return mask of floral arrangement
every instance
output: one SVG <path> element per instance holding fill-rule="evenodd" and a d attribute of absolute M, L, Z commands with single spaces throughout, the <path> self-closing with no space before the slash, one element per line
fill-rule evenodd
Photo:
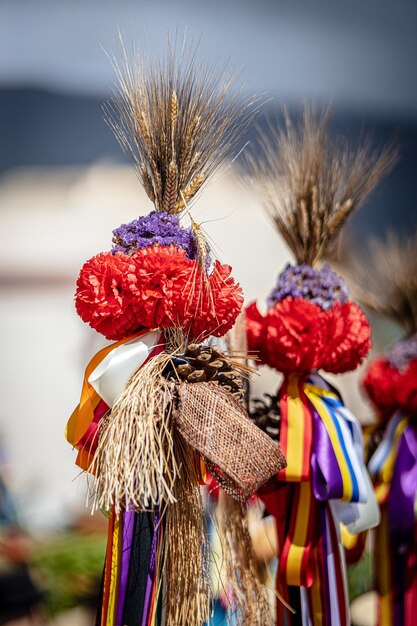
<path fill-rule="evenodd" d="M 261 154 L 251 159 L 252 173 L 262 192 L 265 208 L 295 257 L 296 263 L 287 265 L 278 277 L 277 283 L 268 298 L 266 314 L 262 314 L 254 302 L 246 308 L 248 349 L 260 362 L 283 373 L 283 381 L 277 394 L 269 394 L 270 402 L 255 401 L 253 413 L 253 422 L 279 442 L 288 464 L 260 493 L 267 509 L 276 519 L 278 542 L 277 590 L 297 612 L 296 618 L 277 603 L 276 623 L 329 626 L 349 624 L 348 602 L 345 592 L 344 552 L 339 537 L 340 523 L 346 524 L 352 533 L 377 525 L 379 512 L 363 460 L 361 427 L 355 417 L 346 409 L 337 390 L 328 384 L 317 370 L 340 373 L 355 369 L 367 355 L 371 346 L 370 326 L 360 307 L 351 301 L 344 280 L 321 261 L 337 240 L 341 227 L 392 165 L 393 155 L 389 152 L 374 155 L 366 148 L 351 149 L 345 142 L 331 138 L 327 116 L 318 117 L 306 109 L 302 123 L 297 127 L 288 122 L 286 129 L 261 137 Z"/>
<path fill-rule="evenodd" d="M 399 341 L 386 351 L 384 355 L 374 359 L 368 367 L 363 379 L 363 384 L 368 396 L 375 406 L 383 421 L 391 417 L 395 411 L 400 410 L 412 415 L 417 415 L 417 334 L 408 339 Z"/>
<path fill-rule="evenodd" d="M 67 440 L 78 449 L 77 465 L 94 476 L 95 489 L 93 505 L 109 514 L 109 531 L 98 621 L 109 626 L 159 623 L 163 606 L 165 626 L 202 626 L 210 622 L 211 592 L 207 570 L 209 550 L 200 485 L 205 483 L 208 468 L 223 490 L 227 511 L 223 533 L 227 540 L 226 562 L 233 577 L 229 582 L 234 611 L 250 626 L 264 626 L 269 611 L 266 591 L 257 572 L 246 528 L 244 501 L 286 464 L 278 445 L 253 425 L 243 404 L 244 381 L 251 373 L 243 357 L 214 346 L 212 338 L 224 336 L 233 326 L 243 306 L 242 288 L 231 277 L 231 267 L 212 259 L 203 230 L 191 217 L 189 204 L 252 122 L 255 101 L 229 97 L 230 79 L 212 68 L 195 68 L 195 49 L 177 63 L 172 49 L 163 63 L 118 69 L 120 85 L 109 120 L 122 146 L 132 153 L 137 173 L 156 210 L 114 230 L 112 250 L 98 254 L 84 264 L 77 281 L 75 304 L 81 319 L 114 343 L 95 355 L 87 367 L 80 402 L 67 424 Z M 181 222 L 188 214 L 189 227 Z"/>
<path fill-rule="evenodd" d="M 162 213 L 158 219 L 153 211 L 151 220 L 146 216 L 135 221 L 116 230 L 118 245 L 110 252 L 100 254 L 87 261 L 82 268 L 77 282 L 76 309 L 82 320 L 109 339 L 117 341 L 141 329 L 181 327 L 190 338 L 203 340 L 209 336 L 222 336 L 232 327 L 243 305 L 242 291 L 231 276 L 231 267 L 215 262 L 212 271 L 208 274 L 197 258 L 197 243 L 190 229 L 180 228 L 177 215 L 173 221 L 168 214 Z M 138 234 L 136 239 L 131 240 L 129 236 L 133 231 Z"/>
<path fill-rule="evenodd" d="M 384 240 L 372 240 L 368 247 L 368 254 L 362 256 L 353 268 L 358 295 L 370 309 L 391 319 L 401 326 L 405 337 L 386 349 L 383 354 L 370 362 L 363 378 L 363 387 L 376 409 L 376 421 L 368 428 L 367 447 L 368 466 L 381 512 L 381 524 L 374 536 L 375 564 L 374 573 L 378 595 L 378 609 L 380 623 L 410 626 L 414 622 L 417 609 L 417 572 L 415 564 L 417 545 L 415 498 L 417 491 L 417 257 L 416 253 L 417 233 L 411 236 L 400 237 L 390 233 Z"/>
<path fill-rule="evenodd" d="M 304 265 L 287 266 L 278 279 L 278 283 L 268 300 L 269 309 L 263 317 L 254 302 L 246 310 L 248 340 L 250 348 L 255 351 L 261 362 L 282 372 L 308 373 L 312 370 L 321 369 L 334 373 L 339 373 L 354 370 L 368 353 L 371 345 L 369 324 L 364 314 L 356 304 L 348 301 L 347 289 L 342 279 L 326 266 L 321 271 Z"/>

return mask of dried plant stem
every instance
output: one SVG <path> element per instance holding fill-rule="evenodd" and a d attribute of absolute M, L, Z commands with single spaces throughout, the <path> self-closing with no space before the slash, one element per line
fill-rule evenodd
<path fill-rule="evenodd" d="M 223 578 L 227 593 L 230 598 L 235 620 L 238 626 L 264 626 L 271 623 L 272 618 L 268 598 L 268 591 L 261 579 L 261 573 L 254 554 L 251 539 L 249 533 L 246 507 L 229 496 L 224 492 L 220 492 L 219 509 L 219 532 L 224 562 L 224 574 Z"/>
<path fill-rule="evenodd" d="M 172 357 L 164 352 L 154 357 L 133 375 L 126 388 L 115 404 L 108 419 L 101 430 L 97 449 L 89 471 L 96 476 L 96 494 L 94 506 L 109 510 L 113 505 L 117 514 L 123 509 L 133 508 L 137 510 L 145 510 L 157 505 L 175 501 L 173 490 L 179 467 L 175 458 L 171 416 L 172 394 L 169 384 L 160 374 Z"/>
<path fill-rule="evenodd" d="M 180 52 L 170 45 L 165 60 L 158 62 L 145 62 L 144 57 L 137 54 L 132 64 L 128 61 L 126 50 L 122 52 L 123 61 L 121 66 L 114 60 L 118 84 L 113 101 L 105 107 L 105 116 L 123 149 L 132 156 L 136 170 L 146 192 L 157 210 L 178 213 L 184 208 L 181 192 L 188 203 L 192 200 L 247 131 L 259 111 L 259 97 L 245 98 L 242 90 L 233 92 L 233 82 L 226 66 L 217 68 L 202 64 L 197 65 L 195 45 L 187 48 L 184 44 Z"/>
<path fill-rule="evenodd" d="M 411 335 L 417 332 L 417 230 L 413 235 L 402 237 L 390 232 L 384 240 L 372 239 L 360 257 L 350 262 L 346 269 L 347 273 L 352 279 L 352 291 L 360 301 L 374 311 L 390 318 L 403 326 L 407 334 Z"/>
<path fill-rule="evenodd" d="M 174 436 L 176 450 L 180 466 L 179 475 L 174 487 L 175 503 L 171 503 L 167 506 L 165 528 L 167 540 L 165 564 L 167 584 L 165 603 L 166 607 L 166 626 L 202 626 L 209 622 L 210 614 L 209 548 L 209 541 L 205 527 L 205 514 L 195 467 L 195 453 L 184 441 L 177 432 Z"/>
<path fill-rule="evenodd" d="M 302 124 L 295 129 L 287 116 L 285 129 L 271 129 L 261 137 L 261 157 L 254 153 L 249 163 L 254 179 L 263 193 L 264 206 L 298 262 L 314 265 L 324 256 L 335 243 L 342 227 L 349 217 L 393 166 L 396 160 L 396 152 L 391 146 L 376 152 L 371 149 L 370 141 L 366 140 L 361 146 L 355 148 L 339 137 L 332 138 L 329 128 L 329 113 L 317 116 L 306 107 Z"/>

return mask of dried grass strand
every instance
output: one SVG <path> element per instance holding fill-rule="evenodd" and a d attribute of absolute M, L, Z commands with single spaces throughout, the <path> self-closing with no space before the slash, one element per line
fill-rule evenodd
<path fill-rule="evenodd" d="M 102 424 L 97 448 L 89 472 L 96 476 L 96 494 L 93 507 L 108 510 L 113 506 L 117 514 L 124 509 L 147 510 L 163 503 L 176 501 L 173 490 L 178 473 L 178 466 L 175 455 L 172 427 L 172 393 L 170 385 L 161 375 L 162 371 L 171 359 L 171 355 L 164 353 L 155 356 L 138 370 L 132 377 L 121 395 L 116 401 L 108 419 Z"/>
<path fill-rule="evenodd" d="M 401 236 L 392 232 L 388 233 L 385 239 L 371 239 L 368 244 L 366 250 L 360 257 L 350 261 L 346 268 L 346 272 L 351 279 L 353 294 L 365 305 L 376 312 L 392 319 L 402 326 L 409 336 L 417 332 L 417 231 L 412 235 Z"/>
<path fill-rule="evenodd" d="M 113 57 L 113 63 L 118 81 L 113 100 L 104 106 L 105 119 L 113 130 L 123 150 L 132 157 L 135 169 L 147 193 L 157 210 L 178 213 L 184 208 L 182 193 L 187 203 L 192 201 L 247 131 L 258 114 L 261 101 L 259 97 L 246 97 L 243 88 L 235 90 L 233 76 L 227 65 L 215 66 L 197 62 L 197 45 L 186 46 L 185 41 L 180 50 L 169 42 L 166 57 L 162 61 L 147 60 L 134 50 L 134 61 L 130 61 L 122 43 L 121 61 Z"/>
<path fill-rule="evenodd" d="M 167 537 L 166 556 L 163 565 L 166 575 L 167 584 L 164 602 L 166 609 L 166 626 L 202 626 L 209 623 L 211 602 L 211 594 L 209 574 L 209 541 L 205 525 L 205 513 L 195 468 L 196 462 L 194 452 L 177 432 L 174 437 L 180 467 L 178 479 L 174 487 L 175 503 L 167 506 L 165 532 Z"/>
<path fill-rule="evenodd" d="M 254 180 L 262 191 L 264 207 L 299 263 L 316 264 L 324 255 L 329 253 L 347 219 L 363 202 L 380 181 L 392 169 L 398 155 L 392 145 L 379 150 L 372 150 L 370 140 L 365 140 L 360 146 L 354 147 L 340 137 L 332 137 L 329 127 L 329 109 L 320 115 L 306 107 L 302 122 L 294 128 L 287 114 L 284 128 L 271 128 L 260 136 L 261 157 L 256 154 L 249 157 L 249 166 Z"/>
<path fill-rule="evenodd" d="M 264 626 L 270 623 L 272 618 L 268 598 L 268 591 L 262 580 L 260 568 L 256 560 L 249 531 L 246 506 L 221 491 L 220 496 L 218 518 L 219 534 L 222 547 L 224 575 L 222 576 L 227 594 L 232 600 L 234 622 L 239 626 Z"/>

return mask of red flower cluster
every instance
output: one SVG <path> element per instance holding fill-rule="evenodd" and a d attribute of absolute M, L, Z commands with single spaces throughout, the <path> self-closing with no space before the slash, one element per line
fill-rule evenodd
<path fill-rule="evenodd" d="M 253 302 L 246 310 L 246 317 L 249 349 L 259 354 L 260 361 L 284 373 L 307 373 L 312 370 L 321 368 L 333 373 L 340 373 L 355 369 L 370 350 L 370 329 L 368 321 L 359 307 L 353 303 L 337 304 L 326 312 L 319 306 L 301 298 L 288 297 L 273 306 L 263 317 Z"/>
<path fill-rule="evenodd" d="M 77 311 L 82 319 L 108 339 L 119 340 L 142 328 L 156 328 L 181 327 L 194 339 L 211 335 L 222 336 L 232 327 L 243 305 L 242 290 L 230 275 L 231 267 L 217 262 L 208 276 L 196 261 L 186 258 L 186 250 L 170 246 L 152 246 L 137 251 L 132 257 L 121 252 L 99 254 L 85 263 L 79 275 L 75 297 Z"/>
<path fill-rule="evenodd" d="M 109 339 L 119 339 L 135 330 L 135 321 L 133 313 L 130 307 L 131 299 L 131 292 L 129 286 L 129 277 L 134 276 L 135 268 L 132 258 L 120 253 L 113 255 L 109 253 L 101 253 L 86 262 L 82 268 L 77 281 L 77 287 L 75 297 L 76 310 L 82 320 Z"/>
<path fill-rule="evenodd" d="M 391 417 L 395 411 L 402 410 L 411 415 L 417 415 L 417 359 L 412 359 L 404 370 L 400 370 L 395 367 L 384 357 L 379 357 L 371 363 L 366 372 L 362 382 L 368 396 L 378 411 L 382 420 L 385 421 Z"/>

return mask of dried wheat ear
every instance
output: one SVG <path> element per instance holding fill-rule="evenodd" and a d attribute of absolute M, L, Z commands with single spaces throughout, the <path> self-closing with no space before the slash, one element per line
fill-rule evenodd
<path fill-rule="evenodd" d="M 160 61 L 148 62 L 138 55 L 135 63 L 130 63 L 125 52 L 121 63 L 113 59 L 118 82 L 113 99 L 104 107 L 106 120 L 114 132 L 122 148 L 132 159 L 136 173 L 145 191 L 157 210 L 177 214 L 189 206 L 236 145 L 246 133 L 259 113 L 262 100 L 259 96 L 246 97 L 242 88 L 235 89 L 235 78 L 226 65 L 216 67 L 197 61 L 197 46 L 184 46 L 181 52 L 170 46 L 166 58 Z"/>
<path fill-rule="evenodd" d="M 395 321 L 401 326 L 409 336 L 417 332 L 417 231 L 411 234 L 401 236 L 390 231 L 383 239 L 371 239 L 363 251 L 356 257 L 348 261 L 344 269 L 351 284 L 352 291 L 356 298 L 370 309 Z"/>
<path fill-rule="evenodd" d="M 299 263 L 305 263 L 313 266 L 331 252 L 346 221 L 396 163 L 397 152 L 392 145 L 374 151 L 368 138 L 357 146 L 349 144 L 343 137 L 333 135 L 329 126 L 329 111 L 319 116 L 306 107 L 302 122 L 294 127 L 287 115 L 285 128 L 271 128 L 260 136 L 260 154 L 254 152 L 248 160 L 253 180 L 261 192 L 264 207 L 281 235 Z"/>

